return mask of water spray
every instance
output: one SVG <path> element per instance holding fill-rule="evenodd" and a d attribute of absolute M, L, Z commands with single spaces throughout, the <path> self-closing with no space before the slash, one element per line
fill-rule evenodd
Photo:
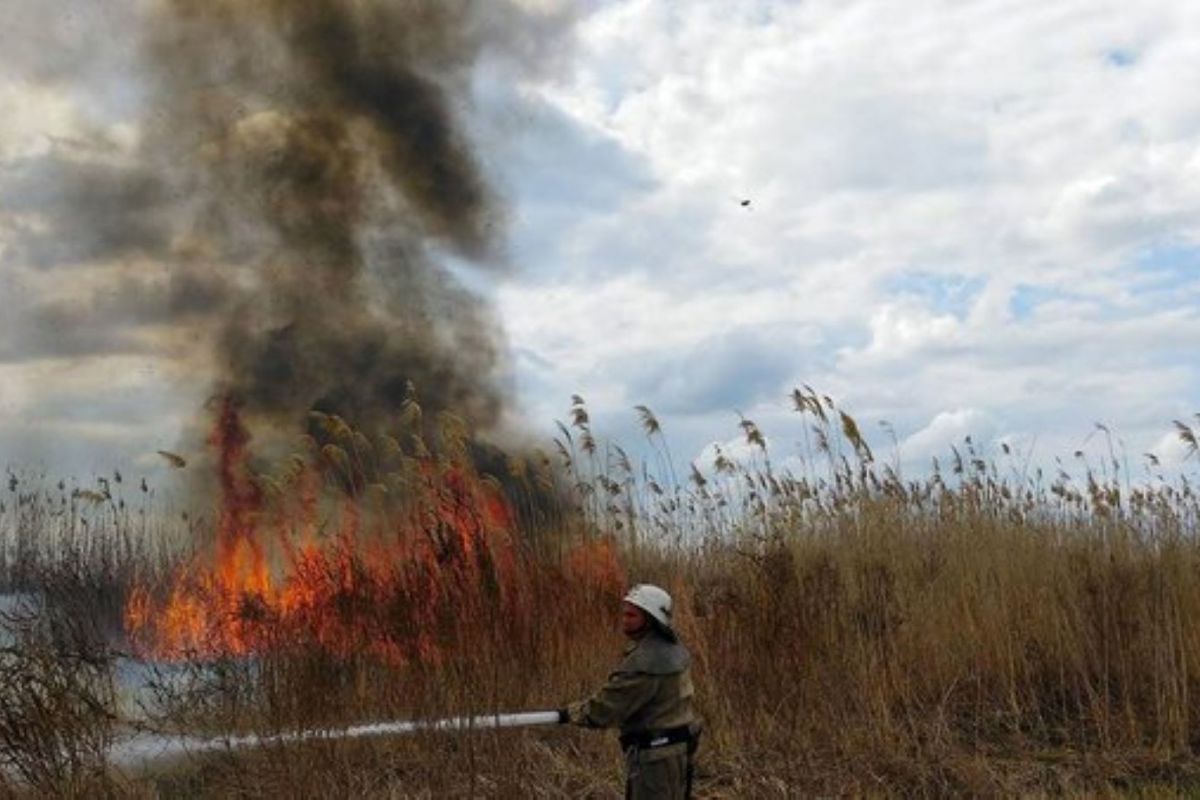
<path fill-rule="evenodd" d="M 356 725 L 342 728 L 317 728 L 269 735 L 253 734 L 238 736 L 204 737 L 177 734 L 141 733 L 116 742 L 110 750 L 110 762 L 119 767 L 130 767 L 190 755 L 202 755 L 215 752 L 311 742 L 412 734 L 428 732 L 445 732 L 458 733 L 491 729 L 536 727 L 561 724 L 567 721 L 562 711 L 554 710 L 453 717 L 439 719 L 395 721 Z"/>

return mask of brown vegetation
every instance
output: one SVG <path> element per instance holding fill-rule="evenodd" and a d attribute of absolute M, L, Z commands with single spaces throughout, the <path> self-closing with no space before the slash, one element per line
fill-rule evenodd
<path fill-rule="evenodd" d="M 617 601 L 606 548 L 615 547 L 629 579 L 659 581 L 675 594 L 682 632 L 694 655 L 701 710 L 708 723 L 700 758 L 700 797 L 780 797 L 810 794 L 1172 794 L 1198 784 L 1195 754 L 1200 742 L 1200 539 L 1200 502 L 1187 480 L 1133 479 L 1117 457 L 1081 466 L 1082 476 L 1026 474 L 1010 453 L 982 454 L 969 440 L 930 476 L 906 481 L 897 465 L 877 461 L 854 419 L 807 389 L 794 395 L 805 428 L 800 457 L 785 470 L 752 420 L 740 423 L 750 457 L 737 460 L 725 453 L 681 481 L 653 412 L 638 409 L 652 447 L 644 465 L 594 436 L 583 401 L 576 402 L 557 442 L 558 456 L 512 459 L 497 481 L 517 514 L 524 598 L 518 613 L 487 614 L 487 606 L 440 591 L 436 656 L 403 660 L 299 646 L 162 667 L 147 693 L 147 723 L 192 731 L 281 731 L 303 725 L 559 706 L 601 681 L 621 645 L 612 623 Z M 86 795 L 103 791 L 138 796 L 619 797 L 617 745 L 596 733 L 559 729 L 276 745 L 159 765 L 149 772 L 98 772 L 95 755 L 120 727 L 103 672 L 42 683 L 63 699 L 37 709 L 64 742 L 50 749 L 81 754 L 29 772 L 47 745 L 0 737 L 10 791 Z M 141 518 L 122 515 L 110 483 L 108 499 L 84 500 L 107 516 L 67 549 L 70 563 L 103 567 L 73 572 L 76 585 L 109 587 L 103 606 L 120 606 L 130 586 L 169 586 L 172 573 L 131 529 Z M 1 518 L 8 534 L 55 523 L 44 496 L 16 506 L 17 486 Z M 333 458 L 322 491 L 339 503 L 370 501 L 343 459 Z M 44 675 L 74 664 L 114 663 L 110 650 L 90 648 L 99 660 L 13 658 L 51 650 L 14 649 L 11 668 Z M 51 566 L 9 549 L 8 571 L 34 589 Z M 359 441 L 356 458 L 374 465 L 384 446 Z M 129 548 L 105 557 L 98 542 L 124 538 Z M 8 707 L 27 684 L 3 683 Z M 454 460 L 436 441 L 427 444 L 431 457 Z"/>

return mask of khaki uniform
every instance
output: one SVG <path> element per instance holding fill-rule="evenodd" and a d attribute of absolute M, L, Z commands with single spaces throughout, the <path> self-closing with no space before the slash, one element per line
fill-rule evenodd
<path fill-rule="evenodd" d="M 627 647 L 624 659 L 610 675 L 606 684 L 590 698 L 567 707 L 570 722 L 584 727 L 597 728 L 619 727 L 627 771 L 626 797 L 632 800 L 682 800 L 690 795 L 691 759 L 700 730 L 699 721 L 692 709 L 693 686 L 690 671 L 690 656 L 684 645 L 669 640 L 655 630 L 651 630 Z"/>

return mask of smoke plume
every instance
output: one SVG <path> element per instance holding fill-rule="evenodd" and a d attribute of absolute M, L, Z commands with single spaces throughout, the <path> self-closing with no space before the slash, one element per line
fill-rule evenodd
<path fill-rule="evenodd" d="M 510 30 L 518 11 L 484 17 L 479 2 L 346 0 L 170 0 L 153 21 L 149 52 L 157 79 L 145 146 L 171 168 L 176 193 L 186 198 L 182 238 L 213 261 L 210 274 L 223 274 L 226 301 L 215 335 L 218 391 L 236 398 L 253 417 L 287 425 L 311 409 L 337 413 L 365 427 L 382 424 L 414 385 L 424 406 L 455 410 L 482 427 L 495 423 L 502 409 L 503 339 L 486 306 L 457 282 L 438 258 L 448 253 L 486 265 L 500 263 L 504 210 L 490 189 L 461 129 L 457 111 L 467 100 L 469 70 L 488 43 Z"/>
<path fill-rule="evenodd" d="M 0 260 L 8 306 L 0 319 L 0 364 L 45 359 L 92 365 L 110 357 L 156 362 L 185 391 L 233 398 L 256 433 L 294 431 L 310 410 L 337 413 L 367 432 L 386 427 L 412 386 L 426 411 L 453 410 L 481 429 L 497 424 L 506 406 L 505 340 L 488 306 L 458 278 L 462 267 L 495 272 L 505 269 L 505 207 L 485 176 L 466 125 L 481 69 L 500 64 L 506 79 L 525 80 L 559 63 L 572 14 L 557 0 L 137 0 L 100 4 L 86 0 L 16 0 L 10 26 L 0 34 L 0 65 L 39 98 L 61 98 L 74 117 L 51 135 L 11 150 L 0 140 Z"/>

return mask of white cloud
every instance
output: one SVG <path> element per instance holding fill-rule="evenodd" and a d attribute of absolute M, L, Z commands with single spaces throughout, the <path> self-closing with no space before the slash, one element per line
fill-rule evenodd
<path fill-rule="evenodd" d="M 692 462 L 703 475 L 710 477 L 716 475 L 715 464 L 719 455 L 735 464 L 753 470 L 764 465 L 764 453 L 760 447 L 750 442 L 742 435 L 708 443 L 699 452 Z M 773 445 L 770 439 L 766 439 L 769 451 Z"/>
<path fill-rule="evenodd" d="M 1200 370 L 1193 353 L 1200 336 L 1200 106 L 1192 89 L 1200 79 L 1200 4 L 1166 0 L 957 1 L 819 0 L 613 1 L 578 19 L 569 66 L 540 82 L 490 86 L 496 104 L 479 121 L 497 128 L 478 140 L 513 205 L 515 280 L 494 290 L 500 316 L 508 330 L 526 414 L 541 425 L 560 415 L 571 392 L 583 393 L 597 412 L 633 430 L 632 404 L 676 401 L 665 423 L 689 453 L 731 430 L 732 397 L 767 430 L 794 424 L 783 396 L 789 384 L 807 383 L 834 396 L 865 423 L 884 418 L 896 425 L 907 458 L 925 457 L 966 434 L 1031 443 L 1046 457 L 1073 449 L 1100 420 L 1120 431 L 1134 454 L 1160 445 L 1172 419 L 1200 410 Z M 82 107 L 65 92 L 4 86 L 0 98 L 21 111 L 0 122 L 0 156 L 20 152 L 51 130 L 71 130 Z M 1185 254 L 1152 290 L 1147 288 L 1147 255 L 1167 246 Z M 756 349 L 775 371 L 738 369 Z M 938 295 L 939 282 L 966 288 L 953 299 Z M 520 114 L 508 108 L 506 91 L 521 94 Z M 562 4 L 522 0 L 527 7 L 559 9 Z"/>
<path fill-rule="evenodd" d="M 864 353 L 865 357 L 883 359 L 902 358 L 922 349 L 953 345 L 961 338 L 962 324 L 952 315 L 931 313 L 910 303 L 884 303 L 872 316 L 870 321 L 871 341 Z"/>
<path fill-rule="evenodd" d="M 8 113 L 0 116 L 0 160 L 6 161 L 13 158 L 26 157 L 45 152 L 52 145 L 52 137 L 61 136 L 76 129 L 78 124 L 78 113 L 69 96 L 60 91 L 42 87 L 35 87 L 16 81 L 0 79 L 0 107 L 7 109 L 20 109 L 20 113 Z"/>
<path fill-rule="evenodd" d="M 684 396 L 711 376 L 698 364 L 692 381 L 678 369 L 684 353 L 737 320 L 747 328 L 793 326 L 820 351 L 794 368 L 793 383 L 809 382 L 868 419 L 891 419 L 899 432 L 932 449 L 931 420 L 957 420 L 963 436 L 974 424 L 1038 446 L 1048 458 L 1056 447 L 1072 448 L 1102 419 L 1128 438 L 1130 449 L 1150 447 L 1181 408 L 1200 404 L 1200 373 L 1186 343 L 1200 335 L 1200 275 L 1176 267 L 1170 290 L 1145 290 L 1143 255 L 1166 243 L 1186 249 L 1200 244 L 1200 110 L 1183 77 L 1200 78 L 1200 7 L 1163 0 L 1133 6 L 1111 0 L 1055 3 L 888 3 L 883 0 L 733 3 L 699 0 L 686 6 L 631 0 L 607 4 L 581 23 L 575 69 L 541 94 L 590 136 L 607 135 L 653 178 L 610 196 L 606 213 L 563 214 L 562 239 L 573 241 L 572 262 L 590 264 L 584 274 L 565 274 L 544 294 L 554 264 L 533 263 L 528 286 L 510 287 L 503 308 L 515 343 L 556 365 L 575 358 L 587 366 L 538 385 L 562 396 L 581 385 L 601 385 L 618 404 L 640 400 L 610 387 L 632 385 L 621 364 L 631 355 Z M 905 285 L 916 272 L 974 287 L 956 309 Z M 732 408 L 691 414 L 713 421 Z"/>
<path fill-rule="evenodd" d="M 931 458 L 945 459 L 951 452 L 951 446 L 957 447 L 961 451 L 965 437 L 971 436 L 973 440 L 985 445 L 990 443 L 996 430 L 996 423 L 988 414 L 978 409 L 967 408 L 939 413 L 923 428 L 904 439 L 900 447 L 901 456 L 908 462 L 928 464 Z"/>
<path fill-rule="evenodd" d="M 1168 468 L 1177 468 L 1183 466 L 1187 460 L 1196 458 L 1197 454 L 1181 438 L 1178 431 L 1173 431 L 1163 435 L 1147 452 L 1157 459 L 1162 467 Z M 1195 428 L 1200 429 L 1199 425 Z"/>
<path fill-rule="evenodd" d="M 0 365 L 0 416 L 13 416 L 19 414 L 25 410 L 29 402 L 30 396 L 30 382 L 23 368 L 19 365 Z"/>

